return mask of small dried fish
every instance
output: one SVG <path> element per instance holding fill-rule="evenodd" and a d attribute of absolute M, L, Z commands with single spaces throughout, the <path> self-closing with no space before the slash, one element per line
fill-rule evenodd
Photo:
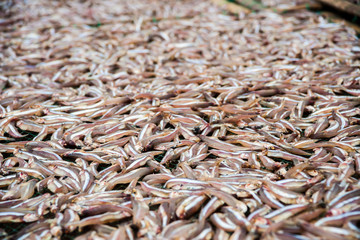
<path fill-rule="evenodd" d="M 227 14 L 209 1 L 174 1 L 152 0 L 114 1 L 6 1 L 1 5 L 0 105 L 0 207 L 1 237 L 9 239 L 61 239 L 67 236 L 87 239 L 359 239 L 360 233 L 357 223 L 359 219 L 360 133 L 360 77 L 359 40 L 353 30 L 340 23 L 328 23 L 325 18 L 303 8 L 309 1 L 262 0 L 258 11 L 250 14 Z M 10 234 L 9 227 L 26 225 L 22 230 Z M 303 9 L 282 14 L 283 9 Z M 261 5 L 281 12 L 264 11 Z"/>

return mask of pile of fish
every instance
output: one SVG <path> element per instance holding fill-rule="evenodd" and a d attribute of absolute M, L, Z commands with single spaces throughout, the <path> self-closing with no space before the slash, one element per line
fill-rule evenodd
<path fill-rule="evenodd" d="M 72 1 L 14 1 L 7 17 L 0 21 L 0 88 L 0 237 L 6 239 L 210 239 L 360 239 L 360 45 L 354 31 L 340 24 L 329 23 L 320 16 L 305 10 L 284 16 L 268 11 L 248 14 L 230 15 L 207 1 L 184 0 Z M 11 229 L 20 226 L 20 230 L 15 232 Z"/>

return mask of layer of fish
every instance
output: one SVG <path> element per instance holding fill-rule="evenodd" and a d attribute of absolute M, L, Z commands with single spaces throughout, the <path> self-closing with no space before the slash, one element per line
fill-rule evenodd
<path fill-rule="evenodd" d="M 2 49 L 0 56 L 0 208 L 1 237 L 12 239 L 60 239 L 68 234 L 81 239 L 360 239 L 360 202 L 360 69 L 360 46 L 354 31 L 339 24 L 328 23 L 325 19 L 307 11 L 281 15 L 268 11 L 236 16 L 228 15 L 207 1 L 118 1 L 42 1 L 16 2 L 6 19 L 0 21 L 0 42 Z M 7 227 L 9 223 L 27 225 L 17 233 L 10 233 Z"/>

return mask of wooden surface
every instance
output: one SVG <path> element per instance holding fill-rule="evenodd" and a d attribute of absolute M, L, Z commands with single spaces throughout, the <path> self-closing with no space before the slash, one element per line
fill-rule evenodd
<path fill-rule="evenodd" d="M 360 6 L 349 2 L 344 0 L 317 0 L 325 4 L 327 4 L 333 7 L 338 9 L 356 16 L 360 16 Z"/>
<path fill-rule="evenodd" d="M 256 5 L 257 1 L 251 0 L 235 0 L 238 4 L 224 0 L 210 0 L 215 4 L 224 8 L 228 11 L 234 14 L 237 14 L 241 12 L 245 13 L 249 13 L 255 10 L 261 10 L 266 8 L 259 9 L 263 5 Z M 360 33 L 360 26 L 356 24 L 352 23 L 341 18 L 335 14 L 331 12 L 325 11 L 321 11 L 321 15 L 333 22 L 338 22 L 336 23 L 342 22 L 347 26 L 352 28 L 358 33 Z M 289 8 L 268 8 L 276 12 L 281 13 L 292 11 L 295 11 L 303 9 L 310 9 L 314 10 L 317 9 L 321 9 L 321 4 L 315 3 L 305 4 L 299 5 Z M 342 7 L 337 9 L 342 9 L 349 7 L 349 5 L 341 5 L 344 2 L 353 6 L 355 6 L 354 11 L 359 7 L 359 10 L 356 15 L 360 16 L 360 6 L 350 3 L 346 1 L 336 0 L 317 0 L 320 2 L 335 2 Z M 251 6 L 258 6 L 250 9 L 250 7 L 246 4 L 254 4 Z"/>
<path fill-rule="evenodd" d="M 322 15 L 333 22 L 338 23 L 342 22 L 343 23 L 347 26 L 354 29 L 359 35 L 360 33 L 360 26 L 356 24 L 350 22 L 338 17 L 336 14 L 330 12 L 324 11 L 320 13 Z"/>

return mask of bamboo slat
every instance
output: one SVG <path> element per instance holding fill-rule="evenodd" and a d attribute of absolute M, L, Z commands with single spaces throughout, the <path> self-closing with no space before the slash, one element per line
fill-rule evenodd
<path fill-rule="evenodd" d="M 265 6 L 260 2 L 253 0 L 234 0 L 238 3 L 244 6 L 253 10 L 257 11 L 261 10 L 266 9 L 266 6 Z"/>
<path fill-rule="evenodd" d="M 245 13 L 250 13 L 251 11 L 251 10 L 247 8 L 231 2 L 229 2 L 225 0 L 211 0 L 213 3 L 219 6 L 226 8 L 226 10 L 232 13 L 237 14 L 242 12 Z"/>

